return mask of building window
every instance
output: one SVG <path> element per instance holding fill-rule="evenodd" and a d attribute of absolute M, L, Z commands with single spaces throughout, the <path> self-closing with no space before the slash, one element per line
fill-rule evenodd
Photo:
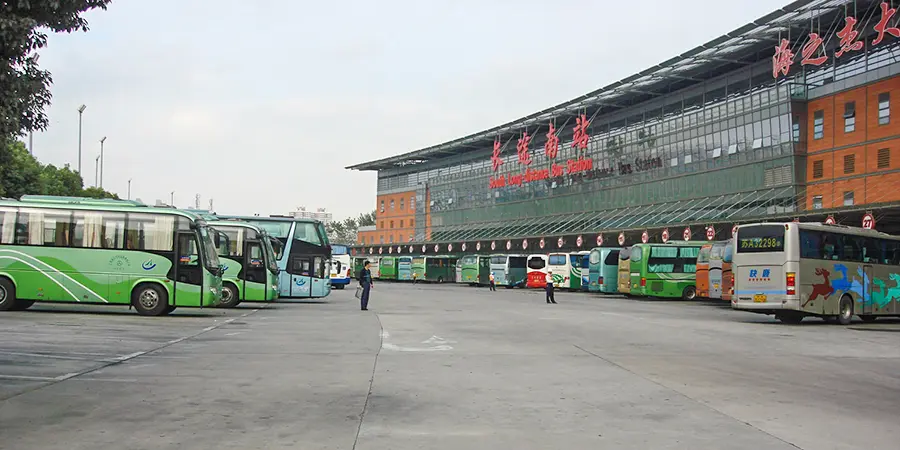
<path fill-rule="evenodd" d="M 890 168 L 890 149 L 888 148 L 878 149 L 877 158 L 877 169 Z"/>
<path fill-rule="evenodd" d="M 390 224 L 390 228 L 393 229 L 394 227 L 394 221 L 392 220 L 388 223 Z"/>
<path fill-rule="evenodd" d="M 380 243 L 383 244 L 384 242 L 384 235 L 381 235 L 380 238 Z"/>
<path fill-rule="evenodd" d="M 410 210 L 414 211 L 415 209 L 415 196 L 411 196 L 409 202 L 409 206 Z"/>
<path fill-rule="evenodd" d="M 379 222 L 379 224 L 378 228 L 380 229 L 384 229 L 384 222 L 383 220 Z"/>
<path fill-rule="evenodd" d="M 855 131 L 855 102 L 846 102 L 844 110 L 844 123 L 845 133 L 850 133 Z"/>
<path fill-rule="evenodd" d="M 819 110 L 814 112 L 814 139 L 822 139 L 824 135 L 824 110 Z"/>
<path fill-rule="evenodd" d="M 843 205 L 846 206 L 852 206 L 854 203 L 854 195 L 853 191 L 845 191 L 843 197 Z"/>
<path fill-rule="evenodd" d="M 380 212 L 385 212 L 385 207 L 384 200 L 381 200 L 380 205 Z"/>
<path fill-rule="evenodd" d="M 391 200 L 390 203 L 390 210 L 392 211 L 394 210 L 394 206 L 395 206 L 394 200 Z"/>
<path fill-rule="evenodd" d="M 404 228 L 404 221 L 402 218 L 400 221 L 400 227 L 401 229 Z"/>
<path fill-rule="evenodd" d="M 389 243 L 394 243 L 394 237 L 392 234 L 389 238 Z"/>
<path fill-rule="evenodd" d="M 851 174 L 855 172 L 855 154 L 844 155 L 844 174 Z"/>
<path fill-rule="evenodd" d="M 370 236 L 370 244 L 374 244 L 374 236 Z"/>
<path fill-rule="evenodd" d="M 822 209 L 823 207 L 823 197 L 820 195 L 813 197 L 812 206 L 813 209 Z"/>
<path fill-rule="evenodd" d="M 415 239 L 414 238 L 413 234 L 410 234 L 409 237 L 409 242 L 411 242 Z"/>
<path fill-rule="evenodd" d="M 402 212 L 405 208 L 405 199 L 401 198 L 400 201 L 400 209 Z"/>
<path fill-rule="evenodd" d="M 878 115 L 879 125 L 889 124 L 890 120 L 890 94 L 886 92 L 887 93 L 880 93 L 878 96 Z"/>
<path fill-rule="evenodd" d="M 813 178 L 815 179 L 822 178 L 824 174 L 824 170 L 823 168 L 824 164 L 824 160 L 813 161 Z"/>
<path fill-rule="evenodd" d="M 795 116 L 793 117 L 792 128 L 792 138 L 793 142 L 800 142 L 800 129 L 801 131 L 799 117 Z"/>

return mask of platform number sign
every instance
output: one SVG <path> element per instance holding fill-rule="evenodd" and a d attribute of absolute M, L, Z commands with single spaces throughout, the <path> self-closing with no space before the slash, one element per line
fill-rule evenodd
<path fill-rule="evenodd" d="M 398 255 L 400 253 L 402 253 L 402 247 L 400 246 L 397 247 L 397 251 Z"/>
<path fill-rule="evenodd" d="M 836 221 L 833 215 L 829 215 L 826 219 L 824 223 L 827 224 L 832 225 L 836 224 Z"/>
<path fill-rule="evenodd" d="M 383 249 L 381 246 L 378 251 L 379 254 L 382 254 L 383 253 Z"/>
<path fill-rule="evenodd" d="M 512 245 L 511 241 L 507 241 L 506 245 L 506 249 L 511 251 Z"/>
<path fill-rule="evenodd" d="M 393 253 L 393 247 L 389 247 L 388 251 L 390 255 L 391 254 Z"/>
<path fill-rule="evenodd" d="M 686 227 L 683 232 L 683 240 L 686 241 L 690 241 L 692 235 L 691 231 L 689 227 Z"/>
<path fill-rule="evenodd" d="M 453 247 L 452 243 L 448 243 L 447 247 L 447 251 L 450 252 L 452 252 Z"/>
<path fill-rule="evenodd" d="M 580 234 L 576 239 L 576 246 L 580 248 L 583 244 L 583 238 Z"/>
<path fill-rule="evenodd" d="M 369 248 L 368 251 L 368 252 L 370 255 L 373 254 L 373 248 Z"/>
<path fill-rule="evenodd" d="M 496 242 L 494 241 L 492 241 L 490 247 L 492 251 L 496 250 Z"/>
<path fill-rule="evenodd" d="M 523 249 L 527 249 L 528 247 L 528 243 L 527 239 L 523 239 L 522 243 L 522 247 Z"/>
<path fill-rule="evenodd" d="M 604 241 L 603 235 L 602 234 L 598 234 L 596 241 L 598 246 L 602 246 Z"/>
<path fill-rule="evenodd" d="M 413 253 L 414 249 L 414 248 L 411 244 L 409 247 L 409 253 Z"/>
<path fill-rule="evenodd" d="M 462 251 L 466 251 L 467 246 L 466 243 L 462 243 L 461 245 L 461 249 Z"/>
<path fill-rule="evenodd" d="M 439 252 L 439 245 L 437 244 L 434 245 L 434 250 L 435 252 Z"/>
<path fill-rule="evenodd" d="M 620 233 L 618 236 L 618 242 L 620 246 L 625 244 L 625 236 L 624 232 L 620 232 Z"/>
<path fill-rule="evenodd" d="M 707 240 L 713 240 L 715 237 L 715 230 L 713 226 L 708 226 L 706 229 L 706 236 Z"/>
<path fill-rule="evenodd" d="M 875 220 L 874 216 L 870 213 L 867 213 L 863 216 L 862 221 L 862 228 L 871 230 L 875 228 Z"/>
<path fill-rule="evenodd" d="M 642 233 L 641 238 L 641 242 L 647 244 L 645 243 L 649 242 L 649 234 L 646 230 Z"/>
<path fill-rule="evenodd" d="M 736 236 L 738 230 L 738 226 L 739 225 L 735 224 L 732 229 L 731 232 L 731 236 L 734 237 Z"/>
<path fill-rule="evenodd" d="M 562 248 L 564 244 L 564 242 L 563 238 L 559 238 L 557 242 L 558 246 L 558 248 Z"/>
<path fill-rule="evenodd" d="M 476 244 L 476 251 L 480 251 L 481 249 L 481 244 L 482 243 L 478 242 Z"/>
<path fill-rule="evenodd" d="M 662 232 L 661 236 L 662 240 L 663 243 L 667 243 L 669 239 L 670 235 L 669 234 L 668 228 L 665 228 Z"/>
<path fill-rule="evenodd" d="M 426 245 L 422 245 L 422 253 L 426 253 L 427 252 L 427 248 Z"/>
<path fill-rule="evenodd" d="M 545 241 L 542 237 L 539 242 L 539 245 L 540 249 L 544 249 L 545 245 Z"/>

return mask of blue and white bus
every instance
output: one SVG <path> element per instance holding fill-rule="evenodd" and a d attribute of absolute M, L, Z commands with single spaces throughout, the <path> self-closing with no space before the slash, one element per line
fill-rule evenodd
<path fill-rule="evenodd" d="M 293 218 L 288 216 L 272 216 L 268 217 L 252 216 L 216 216 L 221 219 L 231 219 L 244 221 L 253 224 L 275 239 L 274 249 L 279 271 L 279 298 L 320 298 L 328 296 L 331 290 L 330 267 L 332 252 L 324 225 L 318 220 Z"/>
<path fill-rule="evenodd" d="M 351 278 L 353 271 L 351 260 L 347 246 L 338 244 L 332 245 L 332 257 L 330 263 L 330 281 L 333 288 L 342 289 L 350 283 Z"/>

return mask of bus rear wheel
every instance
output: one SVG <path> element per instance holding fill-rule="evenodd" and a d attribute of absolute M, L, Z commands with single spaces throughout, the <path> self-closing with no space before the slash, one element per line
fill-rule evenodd
<path fill-rule="evenodd" d="M 223 308 L 234 308 L 240 302 L 236 287 L 230 283 L 224 283 L 222 289 L 222 298 L 221 302 L 219 306 Z"/>
<path fill-rule="evenodd" d="M 153 284 L 145 284 L 137 286 L 132 294 L 132 302 L 135 308 L 140 315 L 149 316 L 160 316 L 170 312 L 168 302 L 167 294 L 159 287 Z"/>
<path fill-rule="evenodd" d="M 16 298 L 15 287 L 10 280 L 4 278 L 0 278 L 0 311 L 7 311 L 14 310 L 17 303 Z"/>
<path fill-rule="evenodd" d="M 841 298 L 839 305 L 839 311 L 836 319 L 839 325 L 849 325 L 854 314 L 853 307 L 853 301 L 849 296 L 845 295 Z"/>
<path fill-rule="evenodd" d="M 437 279 L 437 283 L 439 284 L 443 283 L 443 277 L 441 276 L 440 275 Z"/>
<path fill-rule="evenodd" d="M 684 290 L 682 296 L 683 300 L 692 300 L 696 299 L 697 295 L 696 288 L 693 286 L 687 286 Z"/>

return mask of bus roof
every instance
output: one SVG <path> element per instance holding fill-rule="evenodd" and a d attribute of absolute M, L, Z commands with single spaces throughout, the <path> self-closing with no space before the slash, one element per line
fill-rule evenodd
<path fill-rule="evenodd" d="M 93 210 L 142 213 L 147 214 L 174 215 L 184 217 L 192 221 L 205 221 L 202 217 L 190 212 L 169 207 L 153 207 L 137 202 L 108 199 L 94 199 L 75 197 L 31 196 L 22 196 L 23 200 L 0 200 L 0 206 L 41 208 L 52 209 Z"/>
<path fill-rule="evenodd" d="M 310 223 L 317 223 L 321 224 L 322 222 L 316 219 L 306 218 L 295 218 L 291 216 L 251 216 L 229 215 L 220 215 L 216 214 L 216 217 L 220 219 L 232 219 L 248 221 L 247 220 L 273 222 L 287 222 Z"/>
<path fill-rule="evenodd" d="M 740 232 L 740 228 L 747 227 L 767 225 L 797 226 L 801 229 L 824 231 L 861 236 L 868 237 L 876 237 L 886 239 L 900 240 L 900 236 L 893 235 L 879 231 L 867 229 L 863 228 L 837 224 L 828 224 L 817 222 L 762 222 L 756 223 L 739 225 L 738 232 Z"/>
<path fill-rule="evenodd" d="M 258 227 L 252 224 L 245 222 L 233 220 L 222 220 L 214 217 L 211 219 L 206 219 L 207 224 L 213 227 L 235 227 L 246 228 L 251 229 L 261 234 L 265 234 L 264 230 L 262 230 Z"/>

